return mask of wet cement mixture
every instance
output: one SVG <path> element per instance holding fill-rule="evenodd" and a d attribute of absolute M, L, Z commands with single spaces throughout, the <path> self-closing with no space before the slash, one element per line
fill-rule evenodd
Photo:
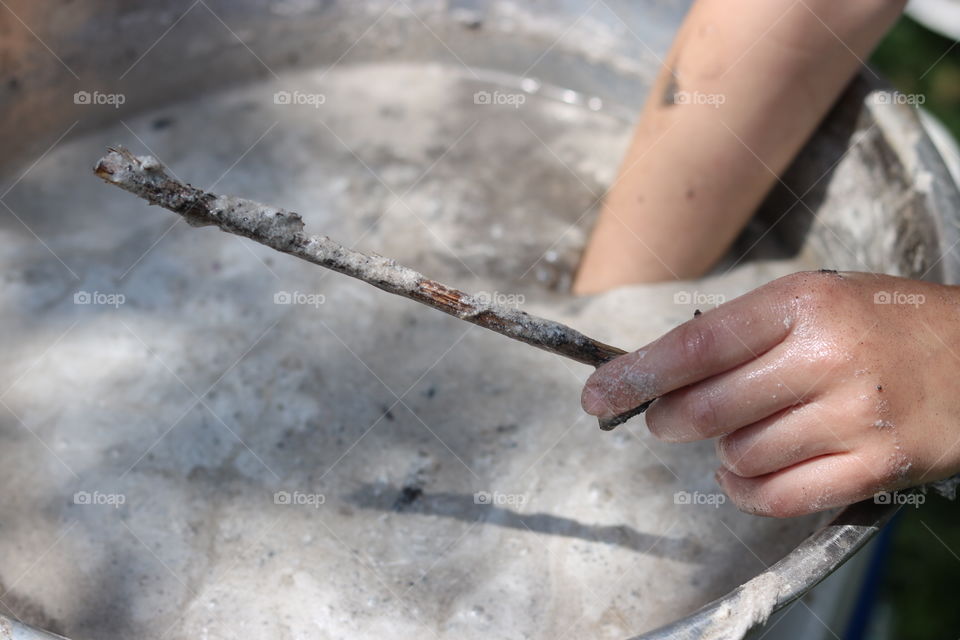
<path fill-rule="evenodd" d="M 523 105 L 476 103 L 475 93 L 503 89 L 444 66 L 371 65 L 301 73 L 155 112 L 66 142 L 41 160 L 5 198 L 12 210 L 28 214 L 42 245 L 22 225 L 2 228 L 2 323 L 7 333 L 0 372 L 0 578 L 18 615 L 76 639 L 319 638 L 622 638 L 671 621 L 762 573 L 815 528 L 822 516 L 781 521 L 742 515 L 718 494 L 712 442 L 669 446 L 650 437 L 640 417 L 606 434 L 579 407 L 580 386 L 592 370 L 215 229 L 193 229 L 178 218 L 106 185 L 90 174 L 90 163 L 113 143 L 156 156 L 176 175 L 202 187 L 300 211 L 308 228 L 366 252 L 379 252 L 442 282 L 557 320 L 621 349 L 637 348 L 706 307 L 801 267 L 793 261 L 754 262 L 699 282 L 630 287 L 583 300 L 564 293 L 605 185 L 610 184 L 631 126 L 606 110 L 528 96 Z M 324 95 L 323 103 L 278 104 L 273 95 L 291 88 Z"/>

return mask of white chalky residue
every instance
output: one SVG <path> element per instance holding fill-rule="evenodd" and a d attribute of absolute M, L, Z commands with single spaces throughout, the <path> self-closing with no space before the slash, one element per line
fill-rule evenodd
<path fill-rule="evenodd" d="M 780 578 L 774 572 L 768 572 L 759 575 L 742 586 L 734 600 L 720 608 L 714 616 L 711 624 L 700 640 L 741 640 L 746 633 L 755 626 L 764 624 L 774 609 L 779 594 L 783 588 Z"/>
<path fill-rule="evenodd" d="M 795 546 L 823 517 L 781 522 L 740 514 L 729 500 L 718 508 L 674 504 L 675 491 L 717 492 L 712 442 L 671 445 L 652 439 L 640 418 L 607 434 L 579 409 L 581 385 L 591 368 L 539 351 L 332 272 L 215 230 L 171 226 L 176 217 L 109 186 L 82 170 L 116 142 L 138 151 L 142 144 L 121 126 L 59 144 L 6 198 L 13 209 L 30 210 L 39 235 L 83 280 L 77 283 L 42 246 L 21 234 L 1 235 L 0 321 L 25 338 L 2 343 L 4 402 L 57 453 L 55 457 L 11 418 L 1 428 L 0 483 L 10 488 L 2 504 L 1 571 L 27 575 L 14 590 L 56 615 L 67 636 L 107 640 L 212 637 L 438 637 L 444 639 L 625 637 L 675 620 L 750 579 L 761 566 L 742 563 L 741 538 L 769 565 Z M 300 213 L 308 250 L 335 253 L 344 270 L 363 270 L 412 290 L 422 274 L 466 291 L 523 294 L 522 310 L 559 321 L 618 348 L 636 349 L 692 316 L 694 308 L 673 304 L 677 290 L 710 290 L 730 299 L 797 267 L 795 263 L 750 263 L 707 282 L 627 287 L 585 300 L 545 292 L 525 271 L 536 262 L 551 286 L 562 285 L 587 234 L 594 197 L 530 135 L 529 126 L 550 147 L 578 153 L 577 172 L 597 193 L 606 187 L 589 176 L 613 176 L 629 136 L 629 125 L 588 109 L 530 95 L 520 114 L 472 102 L 481 85 L 459 68 L 342 66 L 327 73 L 307 72 L 125 121 L 176 174 L 195 185 L 213 184 L 250 143 L 235 123 L 261 131 L 281 121 L 215 188 Z M 314 87 L 329 97 L 321 113 L 272 102 L 274 91 Z M 73 505 L 74 491 L 122 490 L 128 501 L 120 510 Z M 127 302 L 119 308 L 72 304 L 75 291 L 123 292 Z M 248 213 L 252 224 L 299 225 L 268 206 Z M 322 506 L 277 504 L 280 491 L 325 495 Z M 325 295 L 320 306 L 275 303 L 278 292 Z M 473 502 L 478 490 L 525 502 L 488 508 Z M 320 233 L 365 253 L 379 252 L 411 267 L 334 248 Z M 604 600 L 588 597 L 622 573 L 621 588 Z M 640 369 L 626 382 L 649 389 L 656 381 Z M 407 505 L 398 499 L 409 485 L 423 490 Z M 80 523 L 58 542 L 56 522 Z M 150 125 L 160 114 L 175 124 L 155 132 Z M 220 209 L 249 206 L 239 198 L 223 198 Z M 316 120 L 319 116 L 350 146 L 348 151 Z M 491 221 L 502 226 L 500 238 L 491 238 Z M 356 158 L 387 180 L 388 190 Z M 428 175 L 407 189 L 448 148 Z M 472 125 L 469 141 L 452 144 Z"/>

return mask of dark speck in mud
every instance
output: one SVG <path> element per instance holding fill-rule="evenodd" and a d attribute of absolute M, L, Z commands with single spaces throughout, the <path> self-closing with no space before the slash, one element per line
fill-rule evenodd
<path fill-rule="evenodd" d="M 453 19 L 462 26 L 467 29 L 476 30 L 483 26 L 484 16 L 476 0 L 451 0 L 450 4 L 455 7 L 450 14 Z"/>
<path fill-rule="evenodd" d="M 392 421 L 396 418 L 395 417 L 390 408 L 385 405 L 384 404 L 381 408 L 383 412 L 385 420 Z"/>
<path fill-rule="evenodd" d="M 426 389 L 423 393 L 423 395 L 427 398 L 433 398 L 436 394 L 437 388 L 433 385 L 432 385 Z"/>
<path fill-rule="evenodd" d="M 821 269 L 817 272 L 827 274 L 832 274 L 839 275 L 839 273 L 837 270 L 829 269 Z"/>
<path fill-rule="evenodd" d="M 412 504 L 423 495 L 423 489 L 414 485 L 407 485 L 402 488 L 393 506 L 395 510 L 400 510 Z"/>
<path fill-rule="evenodd" d="M 882 385 L 877 385 L 877 390 L 882 393 L 883 389 Z"/>
<path fill-rule="evenodd" d="M 379 111 L 381 117 L 392 119 L 398 119 L 404 115 L 405 113 L 404 109 L 394 106 L 388 106 L 390 105 L 382 107 Z"/>
<path fill-rule="evenodd" d="M 159 117 L 154 119 L 151 126 L 153 130 L 158 131 L 166 129 L 170 127 L 176 121 L 170 117 Z"/>
<path fill-rule="evenodd" d="M 518 428 L 518 424 L 501 424 L 496 427 L 496 431 L 502 434 L 515 432 Z"/>
<path fill-rule="evenodd" d="M 698 317 L 703 314 L 702 313 L 700 309 L 696 309 L 694 312 L 694 317 Z"/>
<path fill-rule="evenodd" d="M 461 24 L 466 28 L 470 30 L 478 30 L 482 27 L 483 23 L 482 19 L 478 17 L 473 17 L 461 20 Z"/>
<path fill-rule="evenodd" d="M 15 77 L 11 77 L 7 82 L 7 88 L 12 91 L 16 91 L 20 88 L 20 84 L 19 79 Z"/>

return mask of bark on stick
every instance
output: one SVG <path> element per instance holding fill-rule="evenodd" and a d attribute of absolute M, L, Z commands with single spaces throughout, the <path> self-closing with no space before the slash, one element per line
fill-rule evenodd
<path fill-rule="evenodd" d="M 474 296 L 432 280 L 388 258 L 356 252 L 325 236 L 304 234 L 304 223 L 297 213 L 242 198 L 213 194 L 176 180 L 167 174 L 158 160 L 150 156 L 137 156 L 122 147 L 112 148 L 96 165 L 94 171 L 103 180 L 180 215 L 192 226 L 216 226 L 224 231 L 248 238 L 277 250 L 364 281 L 385 291 L 411 299 L 476 325 L 576 361 L 597 367 L 626 352 L 590 338 L 563 324 L 531 315 L 516 309 L 499 305 L 483 297 Z M 645 406 L 602 423 L 601 428 L 611 429 L 644 410 Z"/>

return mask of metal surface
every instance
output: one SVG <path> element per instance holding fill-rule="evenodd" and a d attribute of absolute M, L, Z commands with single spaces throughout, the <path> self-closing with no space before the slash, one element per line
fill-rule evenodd
<path fill-rule="evenodd" d="M 848 560 L 878 533 L 898 509 L 896 505 L 876 504 L 870 500 L 846 508 L 829 524 L 812 535 L 787 556 L 768 569 L 789 587 L 779 592 L 773 612 L 783 609 L 812 589 Z M 637 636 L 631 640 L 694 640 L 705 637 L 718 618 L 724 614 L 725 607 L 735 606 L 741 593 L 738 589 L 710 603 L 688 617 L 649 633 Z"/>
<path fill-rule="evenodd" d="M 164 46 L 143 57 L 160 24 L 173 26 L 187 10 L 204 14 L 206 5 L 187 2 L 119 3 L 102 0 L 36 3 L 20 0 L 8 4 L 27 24 L 42 25 L 43 44 L 30 35 L 2 39 L 8 81 L 0 89 L 0 130 L 6 149 L 0 168 L 8 171 L 43 151 L 59 133 L 78 121 L 75 132 L 92 129 L 157 105 L 265 77 L 271 68 L 314 67 L 337 61 L 349 49 L 347 62 L 393 58 L 466 64 L 521 75 L 534 64 L 542 82 L 578 90 L 630 110 L 637 108 L 688 2 L 608 2 L 616 15 L 596 30 L 576 30 L 576 37 L 557 42 L 556 33 L 583 11 L 583 2 L 529 3 L 528 10 L 558 28 L 535 31 L 520 23 L 507 30 L 494 2 L 460 0 L 447 3 L 410 2 L 420 17 L 438 31 L 439 38 L 404 39 L 412 17 L 388 12 L 390 2 L 293 2 L 213 1 L 206 4 L 231 27 L 218 31 L 186 21 L 170 31 Z M 770 198 L 741 243 L 748 245 L 801 194 L 802 210 L 774 230 L 788 244 L 798 236 L 814 238 L 810 245 L 823 266 L 840 269 L 874 270 L 950 283 L 960 282 L 958 256 L 946 250 L 960 240 L 960 194 L 940 157 L 909 107 L 879 103 L 871 98 L 879 88 L 862 78 L 852 87 Z M 771 568 L 791 586 L 776 598 L 780 609 L 808 591 L 859 550 L 892 515 L 893 506 L 861 504 L 849 507 Z M 640 638 L 661 640 L 699 638 L 717 610 L 738 597 L 736 591 L 684 619 Z M 69 99 L 76 90 L 122 91 L 131 98 L 117 111 L 84 111 Z M 842 201 L 831 198 L 825 188 L 840 181 L 864 197 L 874 194 L 879 205 L 860 217 L 848 215 Z M 0 616 L 0 637 L 22 639 L 48 637 Z M 382 16 L 371 35 L 364 37 L 373 17 Z M 247 44 L 260 58 L 243 52 Z"/>

